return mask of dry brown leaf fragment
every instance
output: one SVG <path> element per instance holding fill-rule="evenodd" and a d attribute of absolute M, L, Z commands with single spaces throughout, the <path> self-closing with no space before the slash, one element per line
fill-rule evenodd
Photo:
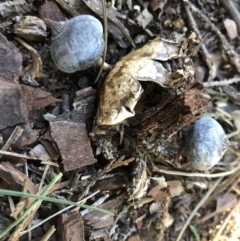
<path fill-rule="evenodd" d="M 62 159 L 64 168 L 65 171 L 69 171 L 92 164 L 96 162 L 96 160 L 93 155 L 92 148 L 90 144 L 90 141 L 88 137 L 85 123 L 76 123 L 68 121 L 58 121 L 54 122 L 50 122 L 51 134 L 58 147 L 61 154 Z"/>
<path fill-rule="evenodd" d="M 4 161 L 0 163 L 0 177 L 8 183 L 13 190 L 21 191 L 25 182 L 27 183 L 27 189 L 30 193 L 35 194 L 37 191 L 37 189 L 34 183 L 23 173 L 17 169 L 10 163 L 6 161 Z"/>
<path fill-rule="evenodd" d="M 114 216 L 95 211 L 92 211 L 83 216 L 84 221 L 89 225 L 91 225 L 94 229 L 98 229 L 106 227 L 111 227 L 114 222 Z M 124 194 L 119 196 L 114 199 L 104 203 L 97 207 L 108 211 L 114 213 L 118 210 L 120 206 L 124 204 L 125 200 L 125 196 Z"/>
<path fill-rule="evenodd" d="M 101 90 L 100 99 L 97 116 L 97 121 L 99 125 L 114 125 L 121 122 L 126 119 L 135 115 L 134 108 L 140 97 L 143 91 L 142 87 L 138 81 L 151 81 L 168 88 L 170 79 L 171 73 L 167 71 L 159 61 L 166 61 L 180 57 L 179 55 L 180 47 L 180 43 L 168 40 L 164 40 L 157 38 L 139 49 L 129 54 L 117 63 L 108 76 Z"/>

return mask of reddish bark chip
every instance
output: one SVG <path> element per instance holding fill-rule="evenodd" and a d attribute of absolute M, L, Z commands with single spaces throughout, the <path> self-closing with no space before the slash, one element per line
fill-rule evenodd
<path fill-rule="evenodd" d="M 0 176 L 4 181 L 8 183 L 10 187 L 14 190 L 21 191 L 25 182 L 26 182 L 28 191 L 29 192 L 33 194 L 37 193 L 37 189 L 34 183 L 23 173 L 14 167 L 11 163 L 7 162 L 1 162 L 0 167 Z"/>
<path fill-rule="evenodd" d="M 60 241 L 68 241 L 73 240 L 84 241 L 84 227 L 82 218 L 80 214 L 76 211 L 72 211 L 72 212 L 65 213 L 61 215 L 58 221 L 58 232 L 60 237 Z"/>
<path fill-rule="evenodd" d="M 83 123 L 77 123 L 66 121 L 58 121 L 56 122 L 50 122 L 51 134 L 58 147 L 60 151 L 65 171 L 69 171 L 74 170 L 81 167 L 92 164 L 96 162 L 96 160 L 93 155 L 92 150 L 86 129 L 86 125 Z"/>

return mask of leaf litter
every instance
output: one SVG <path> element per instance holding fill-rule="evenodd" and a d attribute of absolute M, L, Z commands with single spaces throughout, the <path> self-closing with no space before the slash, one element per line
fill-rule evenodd
<path fill-rule="evenodd" d="M 240 5 L 232 1 L 214 3 L 220 11 L 213 11 L 212 3 L 191 1 L 172 2 L 164 1 L 117 1 L 114 6 L 108 5 L 104 17 L 101 0 L 87 1 L 64 1 L 56 0 L 29 4 L 25 1 L 4 2 L 0 4 L 0 46 L 1 116 L 0 127 L 2 154 L 0 178 L 1 188 L 26 191 L 35 193 L 60 172 L 64 173 L 62 181 L 54 186 L 49 194 L 60 199 L 75 201 L 85 200 L 88 204 L 114 212 L 114 217 L 94 211 L 74 210 L 62 212 L 52 228 L 52 221 L 46 219 L 45 223 L 31 231 L 34 237 L 43 238 L 45 234 L 63 240 L 180 240 L 198 236 L 206 240 L 218 240 L 225 237 L 239 239 L 237 219 L 239 211 L 239 166 L 238 149 L 239 145 L 238 102 L 239 83 L 238 42 L 238 20 Z M 108 48 L 106 60 L 114 67 L 110 70 L 101 74 L 99 82 L 93 85 L 99 69 L 95 65 L 87 70 L 69 75 L 61 72 L 53 65 L 49 52 L 50 38 L 44 27 L 44 19 L 63 20 L 68 16 L 75 16 L 81 14 L 88 14 L 108 19 Z M 186 133 L 190 125 L 203 115 L 212 116 L 221 123 L 235 148 L 227 151 L 220 163 L 204 174 L 194 169 L 183 154 L 184 142 L 188 141 Z M 26 234 L 20 237 L 21 232 L 35 222 L 42 221 L 65 207 L 62 205 L 48 204 L 52 208 L 46 208 L 42 203 L 12 234 L 9 240 L 26 240 Z M 30 199 L 25 200 L 13 199 L 2 196 L 0 200 L 2 205 L 1 222 L 17 216 L 30 203 Z M 217 181 L 210 175 L 231 173 Z M 187 227 L 187 223 L 194 227 L 195 236 Z M 23 130 L 17 134 L 13 131 L 17 125 Z M 209 190 L 212 194 L 203 202 Z M 228 228 L 224 220 L 231 220 Z M 32 24 L 24 23 L 23 19 L 29 20 Z M 18 38 L 15 34 L 19 34 L 24 41 Z"/>

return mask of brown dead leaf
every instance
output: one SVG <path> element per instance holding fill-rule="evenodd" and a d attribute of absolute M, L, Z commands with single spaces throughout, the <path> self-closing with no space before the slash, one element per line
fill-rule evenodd
<path fill-rule="evenodd" d="M 232 193 L 228 192 L 222 195 L 217 197 L 217 201 L 216 210 L 215 211 L 210 213 L 206 215 L 200 219 L 195 222 L 198 224 L 205 222 L 209 219 L 215 216 L 216 214 L 224 212 L 230 209 L 235 207 L 237 204 L 238 200 L 236 196 Z"/>
<path fill-rule="evenodd" d="M 217 201 L 216 212 L 222 212 L 233 207 L 237 205 L 237 201 L 238 201 L 236 196 L 232 193 L 228 192 L 221 196 L 218 196 Z"/>
<path fill-rule="evenodd" d="M 99 228 L 109 227 L 113 225 L 114 220 L 114 216 L 111 216 L 100 212 L 94 211 L 92 211 L 83 216 L 84 221 L 95 229 L 101 229 Z M 106 210 L 110 212 L 114 213 L 118 210 L 120 206 L 124 204 L 125 199 L 125 195 L 121 195 L 114 199 L 100 205 L 97 207 Z"/>
<path fill-rule="evenodd" d="M 227 34 L 230 39 L 231 40 L 232 40 L 238 36 L 237 27 L 236 22 L 232 20 L 227 18 L 223 21 L 226 31 L 227 31 Z"/>
<path fill-rule="evenodd" d="M 167 181 L 168 186 L 170 195 L 171 195 L 171 197 L 179 196 L 184 190 L 184 189 L 181 182 L 177 180 L 173 180 L 171 181 Z"/>
<path fill-rule="evenodd" d="M 84 226 L 82 218 L 78 211 L 74 211 L 73 209 L 73 211 L 65 213 L 60 216 L 58 220 L 58 231 L 60 239 L 60 241 L 69 241 L 73 240 L 80 241 L 84 241 Z"/>
<path fill-rule="evenodd" d="M 57 121 L 55 122 L 50 122 L 51 134 L 58 147 L 61 154 L 62 159 L 64 168 L 65 171 L 69 171 L 92 164 L 96 162 L 96 160 L 93 155 L 92 150 L 86 129 L 86 125 L 83 123 L 76 123 L 68 121 Z"/>
<path fill-rule="evenodd" d="M 148 193 L 148 196 L 151 196 L 156 202 L 160 202 L 164 201 L 165 197 L 167 192 L 166 192 L 165 188 L 162 187 L 162 185 L 157 185 L 151 189 Z"/>
<path fill-rule="evenodd" d="M 163 8 L 165 5 L 167 1 L 165 0 L 152 0 L 150 3 L 150 9 L 151 7 L 152 11 L 155 11 L 160 8 L 160 9 L 164 9 Z"/>
<path fill-rule="evenodd" d="M 22 191 L 25 181 L 26 183 L 27 189 L 30 193 L 35 194 L 37 191 L 37 189 L 34 183 L 23 173 L 17 169 L 10 163 L 6 161 L 4 161 L 0 163 L 0 178 L 1 178 L 7 182 L 13 190 Z"/>
<path fill-rule="evenodd" d="M 36 88 L 29 86 L 25 85 L 21 85 L 22 87 L 21 92 L 22 90 L 22 98 L 23 98 L 22 102 L 23 105 L 27 106 L 29 114 L 29 118 L 33 118 L 35 117 L 35 113 L 36 111 L 44 108 L 47 106 L 51 105 L 55 105 L 55 101 L 56 102 L 59 100 L 52 96 L 50 92 L 45 91 L 40 88 Z"/>

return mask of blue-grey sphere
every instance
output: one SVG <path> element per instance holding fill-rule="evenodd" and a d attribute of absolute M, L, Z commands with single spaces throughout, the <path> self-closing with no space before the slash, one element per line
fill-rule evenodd
<path fill-rule="evenodd" d="M 54 62 L 58 68 L 64 72 L 68 73 L 72 73 L 81 70 L 87 69 L 98 61 L 102 54 L 104 49 L 103 27 L 100 21 L 94 17 L 90 15 L 80 15 L 64 22 L 59 22 L 60 27 L 62 23 L 61 32 L 52 38 L 51 49 L 51 55 Z M 54 31 L 55 30 L 59 27 L 55 27 Z"/>
<path fill-rule="evenodd" d="M 217 121 L 212 118 L 208 117 L 203 117 L 194 123 L 193 127 L 189 131 L 186 138 L 185 149 L 185 153 L 188 159 L 196 169 L 201 170 L 207 170 L 211 168 L 219 162 L 225 152 L 229 147 L 230 143 L 221 125 Z"/>

